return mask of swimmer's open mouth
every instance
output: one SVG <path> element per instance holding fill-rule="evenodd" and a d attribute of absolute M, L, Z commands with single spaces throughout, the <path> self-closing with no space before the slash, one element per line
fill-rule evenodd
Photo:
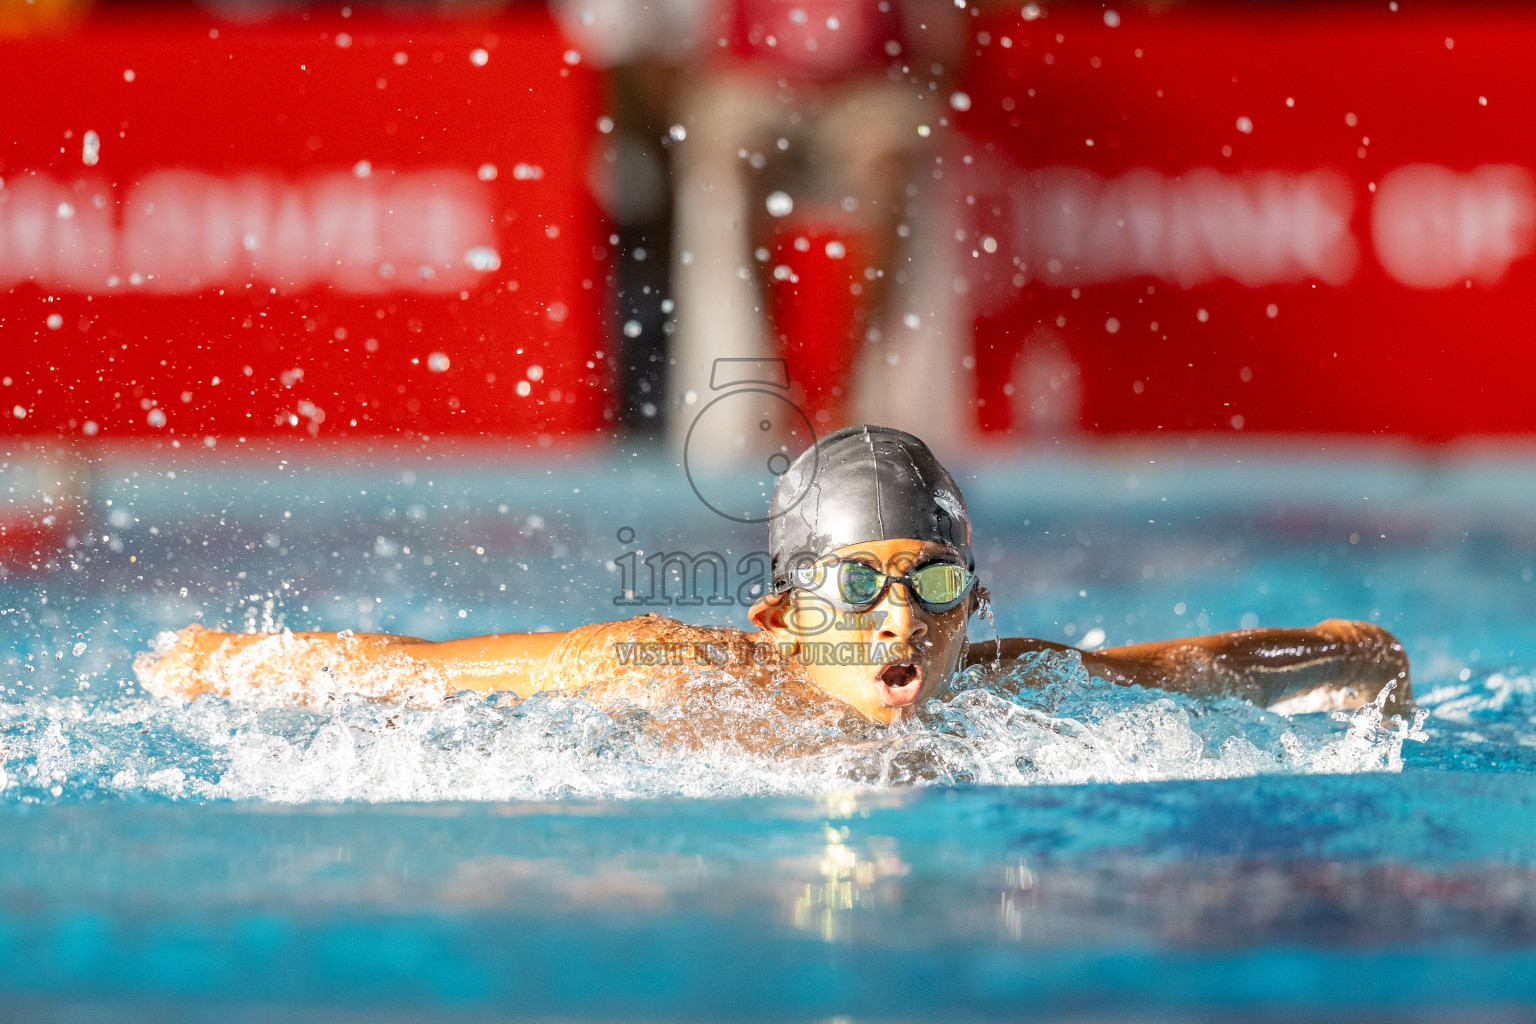
<path fill-rule="evenodd" d="M 894 663 L 884 666 L 877 674 L 877 680 L 881 685 L 881 700 L 888 705 L 895 706 L 909 704 L 916 700 L 922 686 L 923 675 L 921 667 L 910 663 Z"/>

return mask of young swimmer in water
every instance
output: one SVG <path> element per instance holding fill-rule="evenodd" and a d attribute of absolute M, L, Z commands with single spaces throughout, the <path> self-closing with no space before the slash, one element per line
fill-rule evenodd
<path fill-rule="evenodd" d="M 941 696 L 968 665 L 1007 685 L 1031 685 L 1027 674 L 1006 671 L 1023 654 L 1073 651 L 1071 647 L 1024 637 L 968 643 L 967 623 L 989 600 L 976 575 L 968 514 L 959 487 L 920 439 L 890 428 L 859 424 L 831 433 L 799 456 L 777 482 L 770 506 L 769 546 L 774 585 L 748 612 L 758 632 L 690 626 L 652 614 L 555 633 L 499 634 L 440 642 L 384 634 L 316 633 L 268 635 L 230 634 L 188 626 L 135 664 L 144 689 L 159 696 L 189 700 L 203 693 L 236 697 L 255 687 L 286 686 L 289 697 L 313 701 L 341 691 L 405 702 L 434 702 L 456 692 L 579 692 L 598 705 L 636 704 L 651 709 L 677 708 L 700 665 L 714 667 L 794 718 L 823 719 L 849 708 L 873 722 L 891 723 Z M 1330 620 L 1306 629 L 1257 629 L 1080 652 L 1089 673 L 1113 683 L 1154 687 L 1196 695 L 1235 695 L 1285 713 L 1358 707 L 1392 687 L 1382 706 L 1389 713 L 1405 710 L 1412 698 L 1406 653 L 1392 635 L 1370 623 Z"/>

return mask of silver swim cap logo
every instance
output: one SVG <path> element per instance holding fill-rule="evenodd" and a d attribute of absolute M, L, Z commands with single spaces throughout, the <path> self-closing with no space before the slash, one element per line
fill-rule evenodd
<path fill-rule="evenodd" d="M 966 512 L 963 506 L 955 495 L 942 488 L 937 488 L 933 493 L 934 501 L 953 519 L 963 522 L 967 520 Z"/>

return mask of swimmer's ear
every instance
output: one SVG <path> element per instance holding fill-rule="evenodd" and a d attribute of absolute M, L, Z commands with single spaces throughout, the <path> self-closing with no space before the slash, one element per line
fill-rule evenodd
<path fill-rule="evenodd" d="M 792 608 L 792 595 L 788 592 L 771 592 L 756 600 L 748 612 L 748 619 L 760 629 L 766 632 L 777 632 L 785 629 L 787 625 L 787 618 Z"/>

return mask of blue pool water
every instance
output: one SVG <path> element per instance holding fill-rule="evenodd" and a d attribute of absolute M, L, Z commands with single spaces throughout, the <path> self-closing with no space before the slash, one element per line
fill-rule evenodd
<path fill-rule="evenodd" d="M 659 740 L 634 716 L 604 714 L 575 696 L 403 708 L 343 699 L 321 709 L 204 699 L 182 708 L 138 694 L 130 663 L 162 631 L 194 621 L 233 629 L 369 629 L 435 637 L 559 627 L 617 615 L 626 553 L 720 551 L 729 564 L 761 544 L 760 529 L 712 516 L 676 466 L 651 453 L 521 462 L 480 451 L 231 452 L 124 449 L 94 456 L 79 545 L 50 572 L 0 581 L 0 1017 L 37 1020 L 956 1019 L 1142 1020 L 1521 1019 L 1536 1002 L 1536 524 L 1536 469 L 1496 453 L 1433 461 L 1387 453 L 1078 452 L 972 464 L 964 476 L 1001 633 L 1108 644 L 1337 616 L 1378 620 L 1407 644 L 1426 717 L 1419 726 L 1358 715 L 1278 717 L 1234 700 L 1212 703 L 1094 683 L 1064 660 L 1052 686 L 1010 700 L 973 689 L 925 724 L 891 731 L 849 728 L 773 759 L 726 740 L 686 749 Z M 744 622 L 739 604 L 670 608 L 688 621 Z"/>

